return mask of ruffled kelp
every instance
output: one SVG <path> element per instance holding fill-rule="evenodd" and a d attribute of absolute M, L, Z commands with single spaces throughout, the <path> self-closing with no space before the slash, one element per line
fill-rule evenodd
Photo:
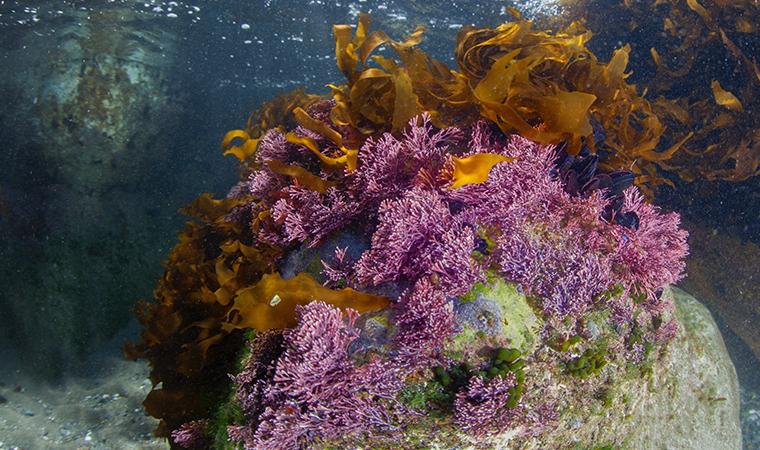
<path fill-rule="evenodd" d="M 661 0 L 629 1 L 613 3 L 590 0 L 567 0 L 562 2 L 568 11 L 554 21 L 556 27 L 567 21 L 581 20 L 597 34 L 601 43 L 615 43 L 622 39 L 635 39 L 641 51 L 633 65 L 638 84 L 647 90 L 652 110 L 669 129 L 660 142 L 660 153 L 669 157 L 663 161 L 651 159 L 659 168 L 675 172 L 685 181 L 692 181 L 700 177 L 711 180 L 743 181 L 760 173 L 760 73 L 757 50 L 760 46 L 760 10 L 753 0 Z M 611 159 L 613 165 L 622 166 L 638 157 L 624 148 Z M 668 147 L 682 149 L 676 152 L 667 151 Z M 654 167 L 650 165 L 647 171 L 654 175 Z"/>
<path fill-rule="evenodd" d="M 595 151 L 595 127 L 605 129 L 605 146 L 621 156 L 606 163 L 612 170 L 625 167 L 633 170 L 640 185 L 662 183 L 652 163 L 658 164 L 672 156 L 678 145 L 659 152 L 658 145 L 664 129 L 649 103 L 625 82 L 630 47 L 626 46 L 616 51 L 609 63 L 599 62 L 586 46 L 592 34 L 577 22 L 556 33 L 534 30 L 532 22 L 521 18 L 517 10 L 510 9 L 517 19 L 493 29 L 465 26 L 457 35 L 455 54 L 459 73 L 417 48 L 425 29 L 420 27 L 402 42 L 391 39 L 381 30 L 369 32 L 369 15 L 362 15 L 353 39 L 349 25 L 335 26 L 337 64 L 348 80 L 341 86 L 331 85 L 336 103 L 329 116 L 338 133 L 314 129 L 315 121 L 300 109 L 293 110 L 301 126 L 324 135 L 336 149 L 323 151 L 351 158 L 351 149 L 357 149 L 366 138 L 386 131 L 399 132 L 413 116 L 426 112 L 437 127 L 465 126 L 485 117 L 493 121 L 507 134 L 515 133 L 544 144 L 568 143 L 567 153 L 577 154 L 584 143 Z M 250 156 L 256 142 L 238 147 L 228 147 L 234 137 L 246 137 L 238 130 L 228 134 L 222 149 L 244 159 Z M 388 45 L 396 52 L 399 62 L 370 54 L 380 45 Z M 346 127 L 359 136 L 351 136 L 351 143 L 345 146 L 339 138 Z M 273 113 L 257 111 L 256 116 L 272 117 Z M 276 105 L 264 105 L 263 111 L 271 111 Z M 276 126 L 273 122 L 261 120 L 261 125 Z M 312 102 L 314 97 L 303 97 L 304 104 Z"/>

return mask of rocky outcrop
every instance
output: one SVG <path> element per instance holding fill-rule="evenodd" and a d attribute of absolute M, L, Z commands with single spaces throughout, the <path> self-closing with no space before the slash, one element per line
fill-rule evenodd
<path fill-rule="evenodd" d="M 628 449 L 691 449 L 738 450 L 742 448 L 742 443 L 739 414 L 739 385 L 735 370 L 719 331 L 708 310 L 688 293 L 676 288 L 671 288 L 666 292 L 674 298 L 677 310 L 676 315 L 681 326 L 676 339 L 670 345 L 667 359 L 657 366 L 647 383 L 639 386 L 634 385 L 626 389 L 631 400 L 629 418 L 624 423 L 611 426 L 609 430 L 616 433 L 600 433 L 606 440 L 621 442 L 616 436 L 627 436 Z"/>
<path fill-rule="evenodd" d="M 176 38 L 149 18 L 125 6 L 95 10 L 72 10 L 53 19 L 14 28 L 3 35 L 4 61 L 0 70 L 0 97 L 4 106 L 0 114 L 0 144 L 4 149 L 0 164 L 0 300 L 0 327 L 21 351 L 27 365 L 38 375 L 56 375 L 73 368 L 92 349 L 105 342 L 129 320 L 129 307 L 137 298 L 150 296 L 153 279 L 160 270 L 160 258 L 172 235 L 168 217 L 178 206 L 167 208 L 167 164 L 170 160 L 171 132 L 177 128 L 179 107 L 170 94 Z"/>

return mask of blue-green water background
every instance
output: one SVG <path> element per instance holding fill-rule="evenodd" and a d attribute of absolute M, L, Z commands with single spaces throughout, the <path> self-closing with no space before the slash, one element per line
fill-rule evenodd
<path fill-rule="evenodd" d="M 1 363 L 18 363 L 54 380 L 60 373 L 77 372 L 88 353 L 104 348 L 117 353 L 113 338 L 122 330 L 136 330 L 130 309 L 139 298 L 150 298 L 164 258 L 174 244 L 185 219 L 176 212 L 202 192 L 213 192 L 222 197 L 237 180 L 235 158 L 222 156 L 218 146 L 226 131 L 244 127 L 250 113 L 275 95 L 304 85 L 309 93 L 328 94 L 327 83 L 341 83 L 343 76 L 334 64 L 333 23 L 356 24 L 359 12 L 372 13 L 372 29 L 382 29 L 396 39 L 422 25 L 428 28 L 420 48 L 455 68 L 452 56 L 456 33 L 462 25 L 495 26 L 511 18 L 505 6 L 515 6 L 528 17 L 557 10 L 540 2 L 459 1 L 453 2 L 412 2 L 397 0 L 285 0 L 168 2 L 164 1 L 0 1 L 0 193 L 0 336 Z M 79 223 L 69 217 L 66 208 L 86 208 L 76 199 L 86 182 L 75 187 L 61 175 L 66 170 L 45 151 L 52 136 L 43 131 L 60 129 L 46 126 L 38 106 L 44 93 L 56 88 L 46 84 L 44 66 L 60 65 L 55 49 L 67 41 L 60 31 L 96 20 L 98 11 L 130 12 L 128 20 L 104 22 L 133 38 L 150 30 L 149 46 L 156 55 L 166 51 L 160 86 L 168 108 L 128 120 L 137 133 L 146 120 L 161 130 L 162 145 L 141 156 L 142 165 L 84 194 L 98 205 L 93 213 L 83 212 Z M 680 182 L 675 190 L 663 189 L 656 200 L 694 222 L 760 245 L 758 181 L 754 178 L 742 183 L 713 182 L 709 198 L 698 188 Z M 744 388 L 752 392 L 760 391 L 758 359 L 718 318 Z M 589 46 L 602 61 L 626 41 L 633 45 L 630 84 L 647 75 L 641 60 L 649 56 L 648 49 L 637 48 L 637 34 L 620 32 L 617 40 L 593 39 Z M 85 179 L 101 166 L 95 159 L 91 168 L 77 168 Z M 66 229 L 76 223 L 76 232 Z"/>

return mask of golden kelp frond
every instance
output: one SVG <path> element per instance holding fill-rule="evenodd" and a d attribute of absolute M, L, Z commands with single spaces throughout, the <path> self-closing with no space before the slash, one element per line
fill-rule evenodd
<path fill-rule="evenodd" d="M 397 131 L 405 127 L 409 120 L 421 112 L 413 95 L 409 75 L 394 61 L 379 57 L 372 58 L 381 68 L 371 68 L 366 65 L 367 60 L 374 49 L 383 44 L 388 44 L 398 51 L 411 48 L 420 42 L 424 27 L 419 27 L 402 43 L 391 40 L 384 32 L 377 30 L 364 38 L 369 24 L 369 15 L 362 14 L 354 39 L 350 42 L 350 27 L 346 25 L 335 26 L 336 52 L 339 67 L 347 77 L 348 85 L 340 87 L 331 85 L 337 105 L 332 110 L 332 120 L 336 125 L 351 126 L 359 130 L 365 135 L 370 135 L 384 131 Z M 356 66 L 361 63 L 361 70 Z"/>
<path fill-rule="evenodd" d="M 318 300 L 343 309 L 351 308 L 361 313 L 385 308 L 391 304 L 390 300 L 384 297 L 358 292 L 350 288 L 339 290 L 333 290 L 320 285 L 309 275 L 303 272 L 292 278 L 283 281 L 279 274 L 267 274 L 255 285 L 239 291 L 228 317 L 223 327 L 227 330 L 251 328 L 264 332 L 274 328 L 288 328 L 296 325 L 296 305 L 308 305 L 313 301 Z"/>
<path fill-rule="evenodd" d="M 223 139 L 221 146 L 222 154 L 224 155 L 233 154 L 242 162 L 254 155 L 260 139 L 251 139 L 248 133 L 243 130 L 232 130 L 227 133 Z M 238 146 L 232 145 L 233 139 L 241 139 L 242 143 Z"/>
<path fill-rule="evenodd" d="M 626 46 L 616 51 L 608 64 L 600 63 L 585 46 L 592 34 L 577 23 L 572 23 L 562 31 L 554 34 L 532 29 L 532 23 L 517 16 L 517 21 L 505 24 L 493 30 L 464 27 L 458 35 L 456 56 L 459 68 L 473 87 L 474 101 L 480 105 L 482 115 L 496 122 L 505 133 L 517 132 L 523 136 L 542 143 L 568 142 L 568 153 L 575 154 L 580 150 L 582 138 L 593 148 L 593 129 L 589 120 L 592 115 L 606 130 L 608 137 L 607 144 L 616 150 L 627 152 L 626 160 L 634 161 L 655 146 L 663 130 L 647 102 L 625 80 L 630 47 Z"/>
<path fill-rule="evenodd" d="M 413 84 L 408 72 L 400 67 L 395 61 L 378 56 L 372 59 L 389 72 L 394 85 L 395 93 L 393 107 L 393 115 L 391 119 L 391 132 L 397 132 L 404 128 L 409 121 L 420 114 L 421 110 L 418 105 L 416 98 L 413 92 Z M 393 48 L 403 48 L 397 46 Z"/>
<path fill-rule="evenodd" d="M 718 81 L 713 80 L 711 84 L 714 96 L 716 103 L 734 111 L 740 112 L 744 112 L 741 102 L 731 93 L 723 89 Z"/>
<path fill-rule="evenodd" d="M 370 16 L 361 12 L 359 16 L 359 21 L 355 35 L 351 38 L 352 31 L 350 25 L 334 25 L 333 28 L 336 44 L 336 59 L 338 67 L 344 74 L 350 83 L 354 83 L 361 72 L 357 67 L 360 58 L 358 53 L 367 35 L 370 23 Z M 362 60 L 362 69 L 366 60 L 366 54 Z"/>
<path fill-rule="evenodd" d="M 686 181 L 694 181 L 700 176 L 710 180 L 742 181 L 760 174 L 760 126 L 754 126 L 755 119 L 748 114 L 735 111 L 719 105 L 714 98 L 706 98 L 697 102 L 689 102 L 688 98 L 676 101 L 659 98 L 655 106 L 659 111 L 686 111 L 678 114 L 664 115 L 675 136 L 691 137 L 684 143 L 684 152 L 679 152 L 673 160 L 673 164 L 678 164 L 677 174 Z"/>
<path fill-rule="evenodd" d="M 430 117 L 433 124 L 441 128 L 453 126 L 464 126 L 472 123 L 480 118 L 478 105 L 472 101 L 471 89 L 464 76 L 450 69 L 443 63 L 432 58 L 424 52 L 415 47 L 393 47 L 397 54 L 412 84 L 412 92 L 420 111 L 426 112 Z"/>
<path fill-rule="evenodd" d="M 686 0 L 689 8 L 696 12 L 703 20 L 708 27 L 712 28 L 716 27 L 708 11 L 701 5 L 695 0 Z"/>
<path fill-rule="evenodd" d="M 634 161 L 645 152 L 655 147 L 663 130 L 648 104 L 625 82 L 628 47 L 618 50 L 609 64 L 600 63 L 585 46 L 592 34 L 576 22 L 558 33 L 533 30 L 531 22 L 523 19 L 512 9 L 517 19 L 493 29 L 464 26 L 457 36 L 455 55 L 460 72 L 453 71 L 415 47 L 420 42 L 421 28 L 400 44 L 378 30 L 367 35 L 368 17 L 362 16 L 353 41 L 347 26 L 336 27 L 336 50 L 338 65 L 347 77 L 349 83 L 343 87 L 332 86 L 337 105 L 333 110 L 332 120 L 335 124 L 353 126 L 367 136 L 383 131 L 400 131 L 410 119 L 421 112 L 428 113 L 436 127 L 463 126 L 486 116 L 508 134 L 515 133 L 542 143 L 551 144 L 567 141 L 569 154 L 577 153 L 584 141 L 593 147 L 593 130 L 590 120 L 592 113 L 607 131 L 613 149 L 629 149 L 627 160 Z M 379 56 L 369 58 L 370 52 L 383 43 L 393 48 L 402 64 Z M 368 58 L 378 64 L 381 68 L 367 67 Z"/>
<path fill-rule="evenodd" d="M 305 88 L 301 87 L 287 94 L 278 94 L 270 101 L 262 103 L 261 108 L 253 112 L 249 118 L 245 130 L 231 130 L 224 136 L 221 146 L 222 155 L 234 154 L 242 162 L 247 160 L 251 163 L 259 142 L 266 131 L 279 126 L 292 127 L 295 123 L 294 110 L 306 108 L 324 99 L 320 95 L 306 94 Z M 242 141 L 240 145 L 232 145 L 236 138 Z"/>
<path fill-rule="evenodd" d="M 610 5 L 593 0 L 565 0 L 562 5 L 567 9 L 566 20 L 581 20 L 604 41 L 615 43 L 636 28 L 639 48 L 650 48 L 650 59 L 638 54 L 644 74 L 652 66 L 657 72 L 640 82 L 653 95 L 660 96 L 653 105 L 653 110 L 667 129 L 655 150 L 663 153 L 681 142 L 684 151 L 675 151 L 668 163 L 670 169 L 658 162 L 660 169 L 673 170 L 684 180 L 691 181 L 703 177 L 709 180 L 718 179 L 740 181 L 757 174 L 758 146 L 754 144 L 760 129 L 760 69 L 758 65 L 757 49 L 760 45 L 760 9 L 754 0 L 648 0 Z"/>
<path fill-rule="evenodd" d="M 459 32 L 456 39 L 455 57 L 460 71 L 472 84 L 476 84 L 488 74 L 494 62 L 517 49 L 521 50 L 518 59 L 529 58 L 536 64 L 546 64 L 552 72 L 574 59 L 594 58 L 584 44 L 591 38 L 591 34 L 578 24 L 572 24 L 564 30 L 555 34 L 533 29 L 533 22 L 523 19 L 517 11 L 510 7 L 510 11 L 516 17 L 515 21 L 506 23 L 494 29 L 465 26 Z"/>
<path fill-rule="evenodd" d="M 499 162 L 512 162 L 516 158 L 506 157 L 501 155 L 488 153 L 479 153 L 463 159 L 452 157 L 454 163 L 452 180 L 453 184 L 448 188 L 453 189 L 461 187 L 467 184 L 476 184 L 485 182 L 488 178 L 491 169 Z"/>
<path fill-rule="evenodd" d="M 311 117 L 306 111 L 299 107 L 298 107 L 293 110 L 294 116 L 298 123 L 305 128 L 320 134 L 322 135 L 334 143 L 337 147 L 342 148 L 343 146 L 343 138 L 338 132 L 324 123 Z"/>
<path fill-rule="evenodd" d="M 267 160 L 266 163 L 271 170 L 276 173 L 293 177 L 302 185 L 308 189 L 319 193 L 326 194 L 328 188 L 336 184 L 325 180 L 324 180 L 312 174 L 305 169 L 299 166 L 285 164 L 277 160 Z"/>
<path fill-rule="evenodd" d="M 330 157 L 320 151 L 319 147 L 314 139 L 307 137 L 298 136 L 295 132 L 286 133 L 285 137 L 288 142 L 304 146 L 310 150 L 319 158 L 323 170 L 328 173 L 340 172 L 344 169 L 354 170 L 356 167 L 356 159 L 358 154 L 358 150 L 350 150 L 342 148 L 343 155 L 336 157 Z"/>
<path fill-rule="evenodd" d="M 251 199 L 212 199 L 210 195 L 203 195 L 183 211 L 204 222 L 189 221 L 179 236 L 180 241 L 169 255 L 165 264 L 165 272 L 155 293 L 156 304 L 141 302 L 135 309 L 135 314 L 143 328 L 139 343 L 126 343 L 123 350 L 130 358 L 147 358 L 153 368 L 150 377 L 154 385 L 163 387 L 151 391 L 144 403 L 149 412 L 162 421 L 157 432 L 166 434 L 171 432 L 208 405 L 202 397 L 227 396 L 227 375 L 236 361 L 228 355 L 237 353 L 244 341 L 241 331 L 230 333 L 221 328 L 231 306 L 231 300 L 238 291 L 259 281 L 262 275 L 274 271 L 274 265 L 282 250 L 253 241 L 253 233 L 232 222 L 224 222 L 223 218 L 242 202 Z"/>

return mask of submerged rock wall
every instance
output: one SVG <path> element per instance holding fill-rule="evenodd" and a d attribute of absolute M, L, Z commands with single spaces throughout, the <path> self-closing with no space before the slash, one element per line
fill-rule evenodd
<path fill-rule="evenodd" d="M 77 362 L 129 321 L 129 307 L 139 296 L 149 296 L 171 233 L 167 208 L 166 193 L 157 190 L 172 161 L 169 149 L 178 120 L 179 106 L 169 97 L 171 71 L 176 51 L 176 37 L 125 6 L 97 11 L 77 10 L 37 27 L 19 27 L 6 34 L 0 95 L 7 106 L 0 114 L 3 150 L 0 186 L 2 197 L 0 277 L 2 329 L 20 350 L 23 360 L 39 375 L 55 375 L 76 366 Z"/>
<path fill-rule="evenodd" d="M 592 443 L 609 443 L 633 450 L 699 448 L 721 450 L 738 450 L 742 448 L 741 426 L 739 416 L 740 399 L 737 375 L 718 328 L 709 311 L 701 303 L 684 291 L 672 287 L 666 289 L 665 295 L 673 298 L 676 308 L 675 315 L 680 325 L 677 337 L 669 344 L 667 357 L 654 366 L 654 370 L 648 379 L 631 380 L 620 386 L 617 395 L 628 399 L 621 410 L 614 411 L 624 419 L 611 421 L 611 411 L 604 411 L 597 416 L 568 422 L 566 432 L 577 426 L 587 430 Z M 573 431 L 567 437 L 572 440 Z"/>

